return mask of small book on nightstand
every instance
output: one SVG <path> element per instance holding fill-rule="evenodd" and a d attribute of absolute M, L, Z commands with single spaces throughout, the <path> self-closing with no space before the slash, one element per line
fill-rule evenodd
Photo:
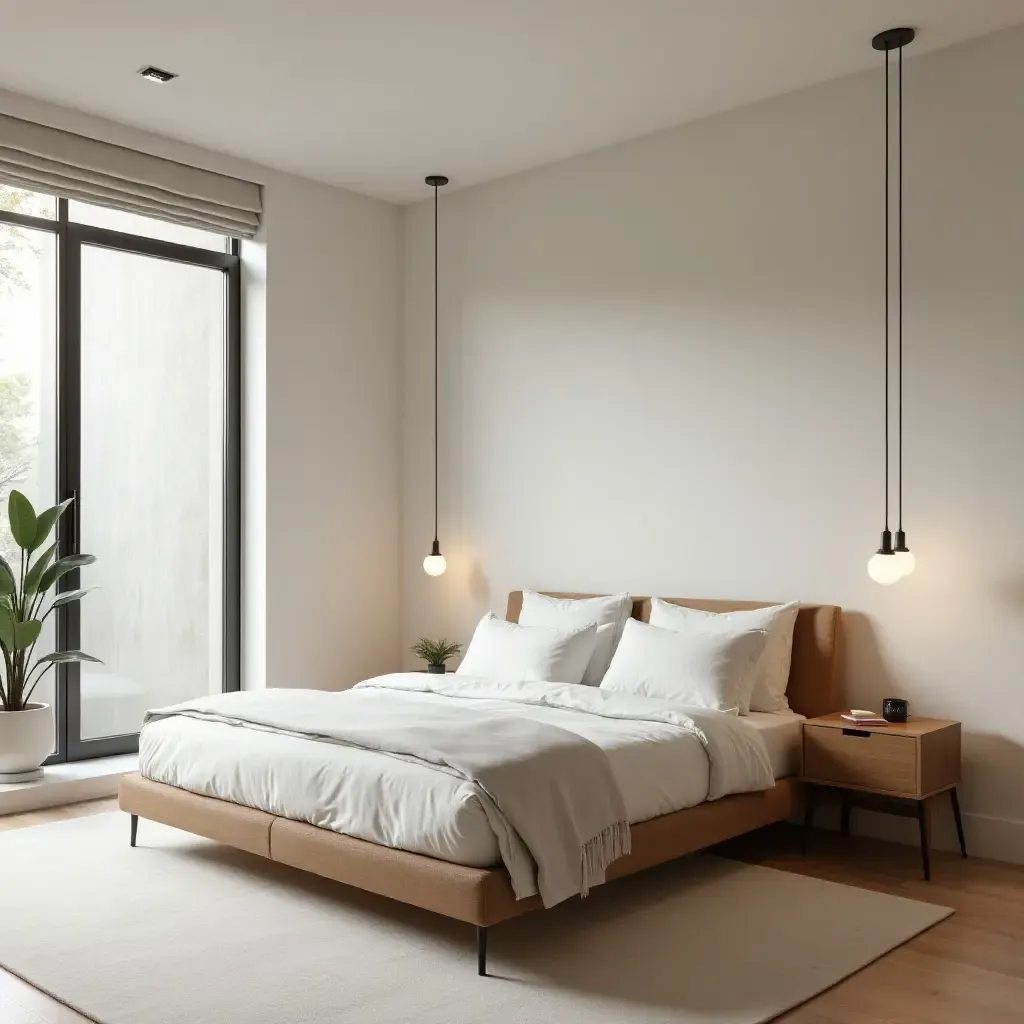
<path fill-rule="evenodd" d="M 851 709 L 850 711 L 841 713 L 841 717 L 846 720 L 855 723 L 866 725 L 879 726 L 883 726 L 887 724 L 884 718 L 874 712 L 858 709 Z"/>

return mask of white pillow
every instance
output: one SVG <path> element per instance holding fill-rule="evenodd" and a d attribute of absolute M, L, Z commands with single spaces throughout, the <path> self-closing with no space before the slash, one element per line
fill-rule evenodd
<path fill-rule="evenodd" d="M 689 629 L 695 627 L 707 630 L 764 630 L 768 632 L 768 639 L 763 652 L 756 666 L 748 708 L 741 708 L 741 715 L 751 710 L 765 712 L 784 712 L 790 710 L 786 696 L 791 664 L 794 626 L 799 608 L 799 602 L 741 611 L 714 613 L 675 605 L 653 597 L 650 619 L 652 625 L 670 629 Z"/>
<path fill-rule="evenodd" d="M 595 649 L 582 680 L 585 685 L 599 685 L 609 665 L 626 620 L 631 616 L 632 598 L 629 593 L 591 598 L 569 599 L 553 597 L 525 589 L 519 620 L 521 625 L 573 630 L 592 625 L 597 625 L 597 640 Z"/>
<path fill-rule="evenodd" d="M 579 684 L 593 653 L 597 640 L 597 627 L 593 625 L 576 630 L 561 630 L 520 625 L 499 618 L 489 612 L 480 620 L 456 674 L 508 681 L 547 681 Z"/>
<path fill-rule="evenodd" d="M 696 631 L 685 633 L 665 629 L 630 619 L 625 625 L 623 635 L 601 686 L 605 689 L 673 700 L 682 704 L 738 714 L 744 689 L 750 678 L 750 669 L 761 654 L 767 637 L 765 631 L 706 632 Z"/>

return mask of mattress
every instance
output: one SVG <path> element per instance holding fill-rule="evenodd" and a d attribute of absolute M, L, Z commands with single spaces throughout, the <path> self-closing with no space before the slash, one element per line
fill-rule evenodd
<path fill-rule="evenodd" d="M 751 712 L 741 720 L 758 731 L 767 748 L 775 779 L 799 774 L 802 739 L 802 723 L 806 718 L 795 712 L 788 711 L 777 713 Z"/>
<path fill-rule="evenodd" d="M 472 784 L 420 763 L 381 753 L 177 716 L 147 726 L 139 762 L 146 777 L 372 841 L 469 866 L 487 867 L 499 862 L 498 844 Z M 650 734 L 634 742 L 604 746 L 633 824 L 704 801 L 709 783 L 709 764 L 699 741 L 671 727 L 647 726 Z"/>
<path fill-rule="evenodd" d="M 140 771 L 149 779 L 378 843 L 469 866 L 486 867 L 500 862 L 497 841 L 474 784 L 426 763 L 374 750 L 311 740 L 307 737 L 176 715 L 148 723 L 140 738 Z M 697 805 L 707 798 L 712 780 L 708 754 L 695 734 L 662 722 L 620 720 L 538 706 L 516 706 L 517 713 L 577 732 L 605 750 L 632 824 Z M 753 727 L 759 738 L 748 746 L 764 752 L 761 735 L 777 735 L 784 726 L 777 722 Z"/>

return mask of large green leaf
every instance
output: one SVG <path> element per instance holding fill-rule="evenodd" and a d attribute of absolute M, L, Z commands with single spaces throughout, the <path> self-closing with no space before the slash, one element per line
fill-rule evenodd
<path fill-rule="evenodd" d="M 37 593 L 40 578 L 52 561 L 57 549 L 57 543 L 55 542 L 41 554 L 31 566 L 25 578 L 24 591 L 28 596 Z"/>
<path fill-rule="evenodd" d="M 32 546 L 32 550 L 36 550 L 46 542 L 54 526 L 60 517 L 74 499 L 69 499 L 45 510 L 37 516 L 35 537 Z"/>
<path fill-rule="evenodd" d="M 58 651 L 41 657 L 37 659 L 37 663 L 50 663 L 57 664 L 77 662 L 88 662 L 102 664 L 101 660 L 81 651 L 74 650 L 70 651 Z"/>
<path fill-rule="evenodd" d="M 37 517 L 31 502 L 20 491 L 12 490 L 8 499 L 8 511 L 11 533 L 16 544 L 27 550 L 31 550 L 35 540 Z"/>
<path fill-rule="evenodd" d="M 43 573 L 38 586 L 38 592 L 45 593 L 55 582 L 74 569 L 94 563 L 96 559 L 94 555 L 84 554 L 78 554 L 65 557 L 54 563 Z"/>
<path fill-rule="evenodd" d="M 0 555 L 0 595 L 6 595 L 14 592 L 15 586 L 15 578 L 14 573 L 10 565 L 2 555 Z"/>
<path fill-rule="evenodd" d="M 13 614 L 10 608 L 6 605 L 0 605 L 0 642 L 9 651 L 14 650 L 14 625 Z"/>
<path fill-rule="evenodd" d="M 97 588 L 84 588 L 65 592 L 58 595 L 53 601 L 51 607 L 56 608 L 72 603 L 79 600 L 92 590 Z"/>
<path fill-rule="evenodd" d="M 42 625 L 41 621 L 37 619 L 32 619 L 25 622 L 14 623 L 13 650 L 19 650 L 26 649 L 32 646 L 39 636 Z"/>

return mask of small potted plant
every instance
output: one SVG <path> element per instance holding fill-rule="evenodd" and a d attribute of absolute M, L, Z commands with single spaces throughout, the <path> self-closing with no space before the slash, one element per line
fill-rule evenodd
<path fill-rule="evenodd" d="M 53 749 L 54 725 L 50 705 L 30 701 L 36 686 L 56 664 L 99 660 L 80 651 L 58 651 L 33 657 L 45 621 L 58 608 L 80 600 L 87 590 L 77 589 L 60 592 L 47 602 L 47 594 L 66 574 L 96 561 L 93 555 L 77 554 L 57 559 L 57 542 L 45 546 L 60 517 L 72 502 L 68 500 L 37 514 L 29 500 L 16 489 L 8 497 L 8 514 L 11 535 L 20 552 L 13 566 L 0 555 L 0 768 L 0 784 L 24 781 L 40 776 L 40 766 Z"/>
<path fill-rule="evenodd" d="M 448 659 L 460 653 L 463 646 L 459 643 L 450 642 L 444 638 L 435 641 L 421 637 L 411 648 L 412 653 L 427 663 L 427 672 L 434 674 L 444 674 L 446 670 L 446 663 Z"/>

